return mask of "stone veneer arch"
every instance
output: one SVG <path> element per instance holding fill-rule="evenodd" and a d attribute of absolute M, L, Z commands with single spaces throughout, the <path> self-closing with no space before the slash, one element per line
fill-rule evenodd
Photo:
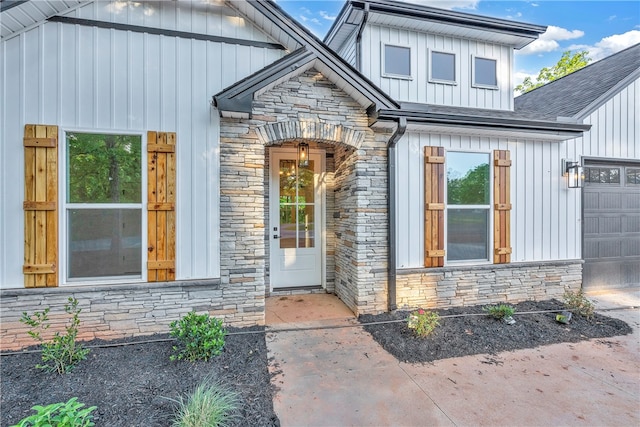
<path fill-rule="evenodd" d="M 256 128 L 256 132 L 261 143 L 265 146 L 275 145 L 297 140 L 312 140 L 317 142 L 335 145 L 340 144 L 359 149 L 365 139 L 365 133 L 339 125 L 314 121 L 285 121 L 283 122 L 270 123 Z"/>

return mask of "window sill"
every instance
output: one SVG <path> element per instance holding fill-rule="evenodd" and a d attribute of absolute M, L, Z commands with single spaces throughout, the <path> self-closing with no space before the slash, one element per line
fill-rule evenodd
<path fill-rule="evenodd" d="M 429 78 L 428 83 L 435 84 L 439 84 L 452 86 L 456 86 L 458 85 L 457 81 L 441 80 L 434 79 L 430 79 Z"/>
<path fill-rule="evenodd" d="M 478 84 L 472 84 L 472 87 L 479 89 L 494 90 L 499 90 L 499 87 L 497 86 L 486 85 Z"/>
<path fill-rule="evenodd" d="M 381 77 L 383 78 L 392 79 L 403 80 L 407 80 L 412 81 L 414 77 L 410 76 L 400 75 L 386 74 L 382 74 Z"/>

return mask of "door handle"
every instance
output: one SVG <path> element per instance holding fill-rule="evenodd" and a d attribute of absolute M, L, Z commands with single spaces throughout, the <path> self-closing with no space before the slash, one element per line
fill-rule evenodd
<path fill-rule="evenodd" d="M 274 234 L 273 237 L 274 239 L 278 239 L 281 237 L 278 235 Z"/>

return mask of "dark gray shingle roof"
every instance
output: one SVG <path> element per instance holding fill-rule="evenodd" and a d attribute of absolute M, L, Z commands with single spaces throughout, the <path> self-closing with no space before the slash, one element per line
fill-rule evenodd
<path fill-rule="evenodd" d="M 600 105 L 592 105 L 622 81 L 640 68 L 640 43 L 626 49 L 597 62 L 591 64 L 577 71 L 520 96 L 515 98 L 515 112 L 522 114 L 530 113 L 538 116 L 557 117 L 573 117 L 590 106 L 594 108 Z"/>

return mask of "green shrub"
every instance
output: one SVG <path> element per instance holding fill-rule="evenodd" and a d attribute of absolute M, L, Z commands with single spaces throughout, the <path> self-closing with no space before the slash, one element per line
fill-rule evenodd
<path fill-rule="evenodd" d="M 68 302 L 65 306 L 65 313 L 72 315 L 71 322 L 66 328 L 66 332 L 63 334 L 56 332 L 51 342 L 45 342 L 40 332 L 44 331 L 50 327 L 48 314 L 51 309 L 47 308 L 42 312 L 35 312 L 31 317 L 25 312 L 23 312 L 20 321 L 32 328 L 28 333 L 31 337 L 42 344 L 42 358 L 43 364 L 36 365 L 37 368 L 47 370 L 51 372 L 65 373 L 70 371 L 76 364 L 85 359 L 89 351 L 76 341 L 78 333 L 78 328 L 80 324 L 79 315 L 81 311 L 78 307 L 78 303 L 77 299 L 69 297 Z"/>
<path fill-rule="evenodd" d="M 511 317 L 515 313 L 515 309 L 511 306 L 506 304 L 500 304 L 495 306 L 488 306 L 483 308 L 483 311 L 487 313 L 490 316 L 497 319 L 502 319 Z"/>
<path fill-rule="evenodd" d="M 578 314 L 588 319 L 592 319 L 594 314 L 595 308 L 594 304 L 590 300 L 586 298 L 582 290 L 574 291 L 566 290 L 563 296 L 565 305 L 569 311 L 570 311 L 574 314 Z"/>
<path fill-rule="evenodd" d="M 173 346 L 173 350 L 178 353 L 171 356 L 171 360 L 179 360 L 186 359 L 190 361 L 201 360 L 207 360 L 213 356 L 219 355 L 224 346 L 227 332 L 223 326 L 222 321 L 206 314 L 199 315 L 194 312 L 190 312 L 180 320 L 171 322 L 170 327 L 170 336 L 177 339 L 179 345 Z"/>
<path fill-rule="evenodd" d="M 419 337 L 423 338 L 431 334 L 439 324 L 439 316 L 436 312 L 426 311 L 423 309 L 419 309 L 412 312 L 407 319 L 407 326 L 411 329 L 413 329 L 415 334 Z"/>
<path fill-rule="evenodd" d="M 96 409 L 96 406 L 82 409 L 85 405 L 82 403 L 77 402 L 77 397 L 73 397 L 64 403 L 56 403 L 45 406 L 36 405 L 32 408 L 36 413 L 20 421 L 15 427 L 90 427 L 96 425 L 91 421 L 93 416 L 90 413 Z"/>
<path fill-rule="evenodd" d="M 208 426 L 206 427 L 226 426 L 236 419 L 237 415 L 235 413 L 239 405 L 239 398 L 237 393 L 233 392 L 217 383 L 212 383 L 206 379 L 202 384 L 198 385 L 194 392 L 186 398 L 186 402 L 181 396 L 177 402 L 178 407 L 173 426 L 176 427 L 197 427 Z"/>

